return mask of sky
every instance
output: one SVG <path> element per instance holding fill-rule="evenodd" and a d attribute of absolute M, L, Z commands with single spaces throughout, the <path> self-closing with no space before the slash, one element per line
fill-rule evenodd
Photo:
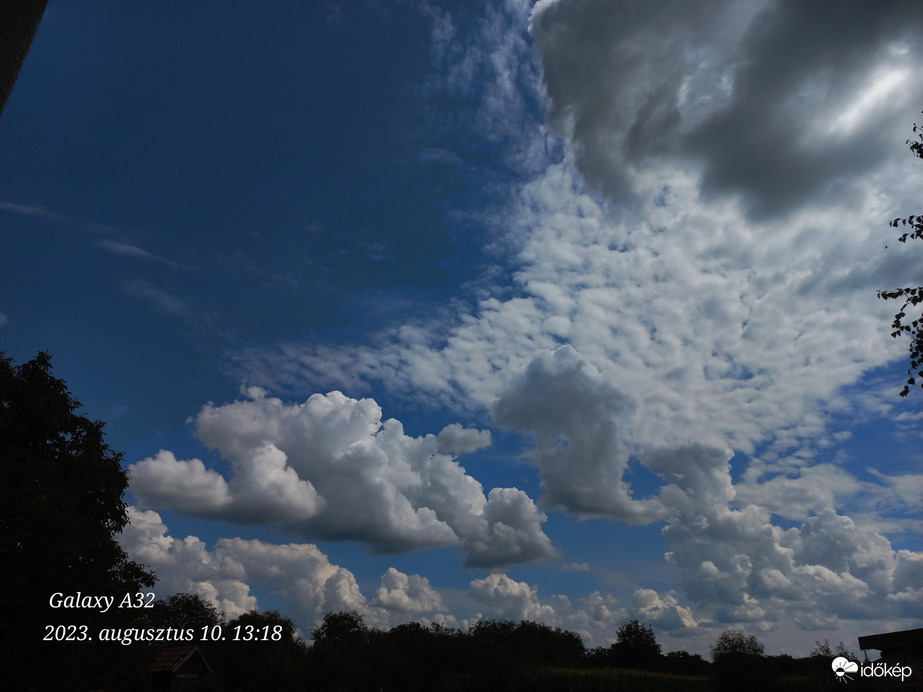
<path fill-rule="evenodd" d="M 327 611 L 354 610 L 376 628 L 414 621 L 464 628 L 480 619 L 534 620 L 580 633 L 586 646 L 606 646 L 630 618 L 652 625 L 663 648 L 704 654 L 727 628 L 755 634 L 771 653 L 807 654 L 823 638 L 857 650 L 856 636 L 920 627 L 923 577 L 923 392 L 897 396 L 906 378 L 908 343 L 889 336 L 896 305 L 876 298 L 877 290 L 922 284 L 920 247 L 899 244 L 887 220 L 922 211 L 923 164 L 906 149 L 923 104 L 923 6 L 915 2 L 506 2 L 128 3 L 51 1 L 0 123 L 0 349 L 21 364 L 45 349 L 90 418 L 104 420 L 108 444 L 125 455 L 131 523 L 119 538 L 127 553 L 157 573 L 156 595 L 197 592 L 231 616 L 255 607 L 289 614 L 306 638 Z"/>

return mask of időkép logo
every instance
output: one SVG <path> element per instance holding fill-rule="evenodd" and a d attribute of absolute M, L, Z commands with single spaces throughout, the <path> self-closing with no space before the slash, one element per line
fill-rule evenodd
<path fill-rule="evenodd" d="M 882 678 L 899 678 L 902 682 L 913 674 L 911 667 L 897 663 L 891 665 L 882 661 L 867 663 L 861 666 L 856 662 L 841 656 L 835 658 L 832 663 L 832 668 L 839 682 L 846 683 L 854 678 L 850 675 L 858 672 L 861 677 Z"/>

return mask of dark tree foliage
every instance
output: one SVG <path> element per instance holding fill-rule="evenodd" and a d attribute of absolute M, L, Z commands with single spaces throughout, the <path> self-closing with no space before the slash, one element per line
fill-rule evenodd
<path fill-rule="evenodd" d="M 612 647 L 598 646 L 586 651 L 585 658 L 587 666 L 591 668 L 609 668 L 613 666 L 612 655 Z"/>
<path fill-rule="evenodd" d="M 711 665 L 698 654 L 691 654 L 685 651 L 671 651 L 664 656 L 664 667 L 665 671 L 672 674 L 704 676 L 709 674 L 711 670 Z"/>
<path fill-rule="evenodd" d="M 154 602 L 151 610 L 148 615 L 150 626 L 158 628 L 174 627 L 180 629 L 193 629 L 197 634 L 205 627 L 223 624 L 224 620 L 222 616 L 214 605 L 196 594 L 179 593 Z"/>
<path fill-rule="evenodd" d="M 435 645 L 437 637 L 431 630 L 414 621 L 392 628 L 382 640 L 376 642 L 374 654 L 381 659 L 389 661 L 389 665 L 381 670 L 382 686 L 386 689 L 433 689 L 437 687 L 432 681 L 439 680 L 441 673 L 439 668 L 440 664 L 449 662 L 439 660 L 439 652 Z"/>
<path fill-rule="evenodd" d="M 66 610 L 49 608 L 51 594 L 109 596 L 121 601 L 125 594 L 154 585 L 154 575 L 129 559 L 115 539 L 127 523 L 127 507 L 122 497 L 129 480 L 120 463 L 121 456 L 104 443 L 103 422 L 90 420 L 76 413 L 80 405 L 62 380 L 53 377 L 49 355 L 45 353 L 18 367 L 0 353 L 0 599 L 4 610 L 0 625 L 0 680 L 8 690 L 31 685 L 52 687 L 61 676 L 74 689 L 103 675 L 105 647 L 94 642 L 42 641 L 48 625 L 118 626 L 123 619 L 139 617 L 131 611 Z M 119 651 L 127 666 L 130 657 Z"/>
<path fill-rule="evenodd" d="M 482 689 L 488 692 L 510 690 L 513 686 L 513 681 L 520 667 L 516 657 L 513 638 L 517 625 L 510 621 L 481 620 L 469 629 L 472 651 L 472 662 L 469 673 L 469 684 L 472 689 Z"/>
<path fill-rule="evenodd" d="M 581 639 L 576 633 L 551 627 L 547 625 L 530 621 L 522 621 L 511 636 L 514 653 L 524 666 L 532 668 L 555 667 L 575 667 L 582 664 L 585 656 L 585 650 Z"/>
<path fill-rule="evenodd" d="M 332 612 L 325 615 L 321 625 L 311 630 L 315 648 L 333 648 L 339 646 L 357 646 L 364 642 L 368 634 L 368 629 L 365 625 L 362 616 L 354 611 L 348 612 Z"/>
<path fill-rule="evenodd" d="M 451 681 L 460 679 L 470 667 L 471 659 L 468 637 L 459 630 L 435 625 L 428 627 L 412 622 L 395 626 L 385 636 L 386 642 L 375 648 L 373 654 L 385 656 L 374 667 L 381 681 L 376 689 L 406 690 L 410 692 L 418 690 L 438 690 L 452 687 Z"/>
<path fill-rule="evenodd" d="M 816 639 L 814 648 L 809 655 L 812 657 L 822 657 L 831 659 L 835 657 L 842 656 L 854 660 L 859 660 L 858 655 L 847 649 L 844 642 L 840 641 L 835 648 L 831 646 L 827 638 L 822 641 Z"/>
<path fill-rule="evenodd" d="M 737 631 L 724 631 L 719 636 L 715 644 L 710 648 L 714 667 L 715 684 L 717 692 L 728 692 L 746 689 L 753 691 L 771 690 L 776 689 L 777 672 L 768 662 L 764 655 L 764 646 L 755 636 Z"/>
<path fill-rule="evenodd" d="M 508 690 L 523 686 L 522 676 L 527 672 L 550 667 L 578 667 L 584 665 L 585 651 L 579 635 L 531 621 L 519 622 L 482 620 L 476 623 L 470 630 L 472 664 L 470 668 L 469 684 L 471 689 L 496 690 Z"/>
<path fill-rule="evenodd" d="M 367 627 L 361 616 L 354 612 L 327 613 L 320 625 L 312 629 L 314 643 L 309 652 L 309 662 L 311 689 L 322 691 L 354 690 L 374 692 L 382 689 L 398 691 L 475 689 L 469 686 L 472 670 L 477 664 L 477 658 L 473 654 L 471 634 L 438 625 L 426 627 L 414 622 L 396 626 L 387 632 Z"/>
<path fill-rule="evenodd" d="M 763 656 L 764 652 L 764 646 L 756 636 L 737 631 L 724 631 L 719 636 L 716 642 L 711 648 L 712 661 L 716 663 L 724 656 L 733 655 Z"/>
<path fill-rule="evenodd" d="M 213 689 L 246 692 L 269 690 L 284 692 L 305 690 L 305 683 L 310 677 L 307 649 L 304 643 L 296 637 L 296 629 L 292 620 L 275 610 L 265 611 L 252 610 L 228 621 L 224 628 L 225 641 L 211 642 L 209 647 L 205 648 L 214 672 L 214 679 L 208 683 Z"/>
<path fill-rule="evenodd" d="M 311 653 L 312 678 L 315 682 L 315 690 L 362 690 L 370 688 L 374 681 L 377 665 L 371 655 L 373 633 L 365 624 L 362 616 L 355 612 L 334 612 L 326 614 L 321 625 L 310 630 L 314 641 Z M 375 643 L 380 644 L 376 638 Z"/>
<path fill-rule="evenodd" d="M 895 315 L 892 325 L 891 336 L 895 338 L 906 333 L 910 338 L 909 352 L 910 356 L 910 366 L 908 370 L 908 379 L 900 393 L 901 398 L 907 396 L 910 387 L 916 385 L 916 379 L 920 377 L 920 386 L 923 387 L 923 308 L 918 307 L 923 301 L 923 286 L 878 291 L 878 297 L 887 300 L 895 299 L 904 301 L 900 309 Z M 923 239 L 923 215 L 917 214 L 902 218 L 898 217 L 890 221 L 890 227 L 907 229 L 898 238 L 899 242 L 904 243 L 909 239 Z M 917 140 L 907 140 L 910 149 L 916 157 L 923 159 L 923 127 L 914 124 L 913 131 L 917 136 Z"/>
<path fill-rule="evenodd" d="M 661 646 L 657 641 L 651 625 L 643 625 L 637 620 L 632 620 L 618 629 L 617 640 L 611 647 L 611 657 L 613 665 L 620 667 L 643 669 L 653 669 L 661 663 Z"/>

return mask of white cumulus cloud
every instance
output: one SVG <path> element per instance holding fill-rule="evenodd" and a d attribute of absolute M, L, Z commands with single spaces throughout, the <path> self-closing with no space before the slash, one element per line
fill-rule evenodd
<path fill-rule="evenodd" d="M 370 626 L 387 627 L 413 619 L 454 622 L 439 593 L 426 578 L 415 574 L 405 574 L 391 567 L 381 576 L 381 586 L 370 603 L 362 594 L 355 576 L 348 569 L 331 563 L 326 555 L 313 544 L 278 544 L 239 538 L 221 538 L 211 550 L 196 536 L 188 536 L 182 539 L 173 537 L 157 512 L 129 507 L 130 522 L 120 536 L 120 544 L 132 558 L 152 568 L 158 576 L 157 594 L 162 597 L 175 593 L 196 593 L 212 602 L 231 617 L 261 606 L 250 587 L 260 586 L 282 596 L 286 603 L 286 614 L 294 618 L 304 635 L 329 612 L 352 611 L 359 612 Z"/>
<path fill-rule="evenodd" d="M 392 567 L 381 577 L 381 585 L 375 594 L 374 603 L 389 610 L 416 616 L 425 615 L 432 617 L 447 610 L 442 598 L 438 591 L 431 586 L 428 579 L 419 575 L 408 575 L 401 572 Z"/>
<path fill-rule="evenodd" d="M 289 405 L 254 390 L 258 398 L 204 407 L 196 419 L 196 436 L 230 463 L 231 474 L 228 480 L 196 459 L 182 462 L 166 451 L 130 466 L 133 492 L 143 507 L 166 507 L 185 514 L 246 523 L 277 522 L 310 538 L 360 541 L 379 552 L 459 545 L 464 549 L 468 566 L 486 566 L 541 561 L 557 554 L 541 527 L 546 518 L 525 492 L 512 488 L 494 488 L 485 496 L 484 488 L 441 448 L 473 450 L 489 442 L 489 434 L 450 426 L 437 436 L 416 438 L 405 435 L 401 423 L 393 419 L 382 421 L 380 407 L 371 399 L 355 400 L 338 392 L 310 397 L 303 405 Z"/>
<path fill-rule="evenodd" d="M 538 588 L 525 583 L 513 580 L 503 574 L 493 573 L 482 579 L 471 581 L 471 595 L 486 609 L 489 616 L 494 619 L 506 619 L 516 622 L 527 620 L 551 624 L 557 619 L 553 606 L 541 603 L 538 597 Z"/>

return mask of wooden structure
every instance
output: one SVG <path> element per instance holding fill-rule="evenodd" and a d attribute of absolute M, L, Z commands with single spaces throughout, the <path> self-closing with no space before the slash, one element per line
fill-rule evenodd
<path fill-rule="evenodd" d="M 891 666 L 897 665 L 908 666 L 912 669 L 913 673 L 910 678 L 902 682 L 898 679 L 887 678 L 890 689 L 899 690 L 903 692 L 923 692 L 923 628 L 858 637 L 859 648 L 864 652 L 871 649 L 880 651 L 880 656 L 878 660 Z"/>
<path fill-rule="evenodd" d="M 198 645 L 197 646 L 169 647 L 158 650 L 148 669 L 153 681 L 153 692 L 195 692 L 198 678 L 203 674 L 213 672 Z"/>

